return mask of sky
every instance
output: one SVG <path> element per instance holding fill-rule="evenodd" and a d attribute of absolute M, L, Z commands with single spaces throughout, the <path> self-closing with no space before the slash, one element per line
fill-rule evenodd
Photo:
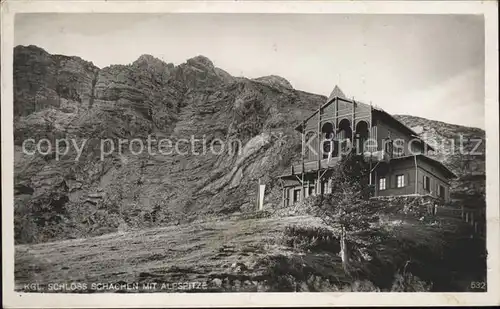
<path fill-rule="evenodd" d="M 177 65 L 197 55 L 204 55 L 213 61 L 214 65 L 233 75 L 254 78 L 267 75 L 278 75 L 287 79 L 295 89 L 328 96 L 337 84 L 348 97 L 378 106 L 393 114 L 407 114 L 451 123 L 484 128 L 484 76 L 485 72 L 484 45 L 484 18 L 479 15 L 395 15 L 346 14 L 101 14 L 17 14 L 15 21 L 15 45 L 37 45 L 50 53 L 81 57 L 102 68 L 111 64 L 129 64 L 143 54 L 149 54 Z"/>

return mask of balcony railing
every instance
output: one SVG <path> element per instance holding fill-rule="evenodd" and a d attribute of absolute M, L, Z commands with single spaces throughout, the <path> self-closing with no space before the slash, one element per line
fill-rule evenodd
<path fill-rule="evenodd" d="M 401 157 L 407 155 L 403 152 L 396 152 L 390 153 L 385 150 L 376 150 L 371 152 L 370 151 L 366 151 L 363 153 L 364 157 L 367 162 L 371 159 L 373 163 L 380 162 L 388 162 L 392 158 Z M 339 161 L 341 159 L 337 156 L 329 159 L 323 159 L 319 162 L 318 160 L 309 160 L 304 162 L 304 169 L 305 173 L 316 171 L 322 169 L 334 167 Z M 303 169 L 302 162 L 295 162 L 291 168 L 293 174 L 301 174 Z"/>

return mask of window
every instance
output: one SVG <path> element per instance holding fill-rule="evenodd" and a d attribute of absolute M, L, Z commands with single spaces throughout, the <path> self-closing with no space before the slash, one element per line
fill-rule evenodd
<path fill-rule="evenodd" d="M 379 190 L 386 190 L 386 179 L 385 177 L 381 177 L 379 180 Z"/>
<path fill-rule="evenodd" d="M 401 188 L 404 187 L 405 182 L 404 175 L 397 175 L 396 177 L 397 183 L 396 181 L 397 185 L 397 188 Z"/>
<path fill-rule="evenodd" d="M 428 176 L 424 176 L 424 190 L 429 191 L 430 191 L 430 178 Z"/>
<path fill-rule="evenodd" d="M 295 189 L 293 193 L 293 201 L 294 203 L 299 201 L 300 197 L 301 189 Z"/>

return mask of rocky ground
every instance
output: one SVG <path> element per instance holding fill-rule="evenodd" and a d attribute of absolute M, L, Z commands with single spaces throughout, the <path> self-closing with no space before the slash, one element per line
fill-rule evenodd
<path fill-rule="evenodd" d="M 421 208 L 404 209 L 397 205 L 410 204 L 408 200 L 393 201 L 392 205 L 399 209 L 381 217 L 381 224 L 376 230 L 388 231 L 392 238 L 371 242 L 367 258 L 361 265 L 362 273 L 345 272 L 339 256 L 339 242 L 319 218 L 305 214 L 288 216 L 266 212 L 225 216 L 216 220 L 210 219 L 184 224 L 169 225 L 161 228 L 140 229 L 88 238 L 15 246 L 15 282 L 17 291 L 34 292 L 88 293 L 141 292 L 273 292 L 361 291 L 483 291 L 471 289 L 470 281 L 484 281 L 485 264 L 480 255 L 481 243 L 469 238 L 470 227 L 456 222 L 455 216 L 441 209 L 438 217 L 423 221 L 418 219 Z M 402 268 L 415 276 L 401 283 Z M 462 258 L 455 259 L 459 251 Z M 410 214 L 417 211 L 416 216 Z"/>

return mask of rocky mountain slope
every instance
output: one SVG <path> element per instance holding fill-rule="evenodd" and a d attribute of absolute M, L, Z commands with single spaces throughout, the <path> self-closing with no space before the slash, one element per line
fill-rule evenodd
<path fill-rule="evenodd" d="M 300 153 L 300 137 L 292 130 L 302 119 L 325 101 L 326 97 L 293 89 L 289 82 L 277 75 L 253 79 L 235 77 L 216 67 L 207 57 L 197 56 L 179 65 L 164 62 L 150 55 L 143 55 L 131 64 L 99 68 L 82 58 L 53 55 L 35 46 L 17 46 L 14 51 L 15 212 L 16 242 L 21 243 L 46 241 L 52 239 L 82 237 L 135 227 L 156 226 L 204 217 L 253 210 L 258 179 L 267 185 L 265 202 L 271 207 L 282 199 L 277 178 Z M 399 116 L 409 126 L 424 122 L 436 137 L 460 132 L 484 137 L 484 132 L 471 128 L 454 126 L 408 116 Z M 54 148 L 56 140 L 66 138 L 68 143 L 58 142 L 60 155 L 53 152 L 31 155 L 22 152 L 22 143 L 30 138 L 38 141 L 46 137 Z M 158 143 L 152 142 L 152 151 L 138 149 L 141 139 L 146 149 L 148 137 L 152 140 L 168 139 L 172 144 L 179 144 L 179 150 L 161 154 Z M 438 149 L 437 153 L 453 164 L 460 159 Z M 101 152 L 103 140 L 106 146 L 115 145 L 114 150 L 105 155 Z M 472 169 L 484 171 L 484 161 Z M 27 143 L 27 151 L 35 151 L 33 143 Z M 119 139 L 127 140 L 118 151 Z"/>
<path fill-rule="evenodd" d="M 470 174 L 485 174 L 485 155 L 486 143 L 484 130 L 477 128 L 446 123 L 414 116 L 404 115 L 395 115 L 395 117 L 409 127 L 420 130 L 419 135 L 431 145 L 435 150 L 432 155 L 438 160 L 443 162 L 458 176 L 464 176 Z"/>

